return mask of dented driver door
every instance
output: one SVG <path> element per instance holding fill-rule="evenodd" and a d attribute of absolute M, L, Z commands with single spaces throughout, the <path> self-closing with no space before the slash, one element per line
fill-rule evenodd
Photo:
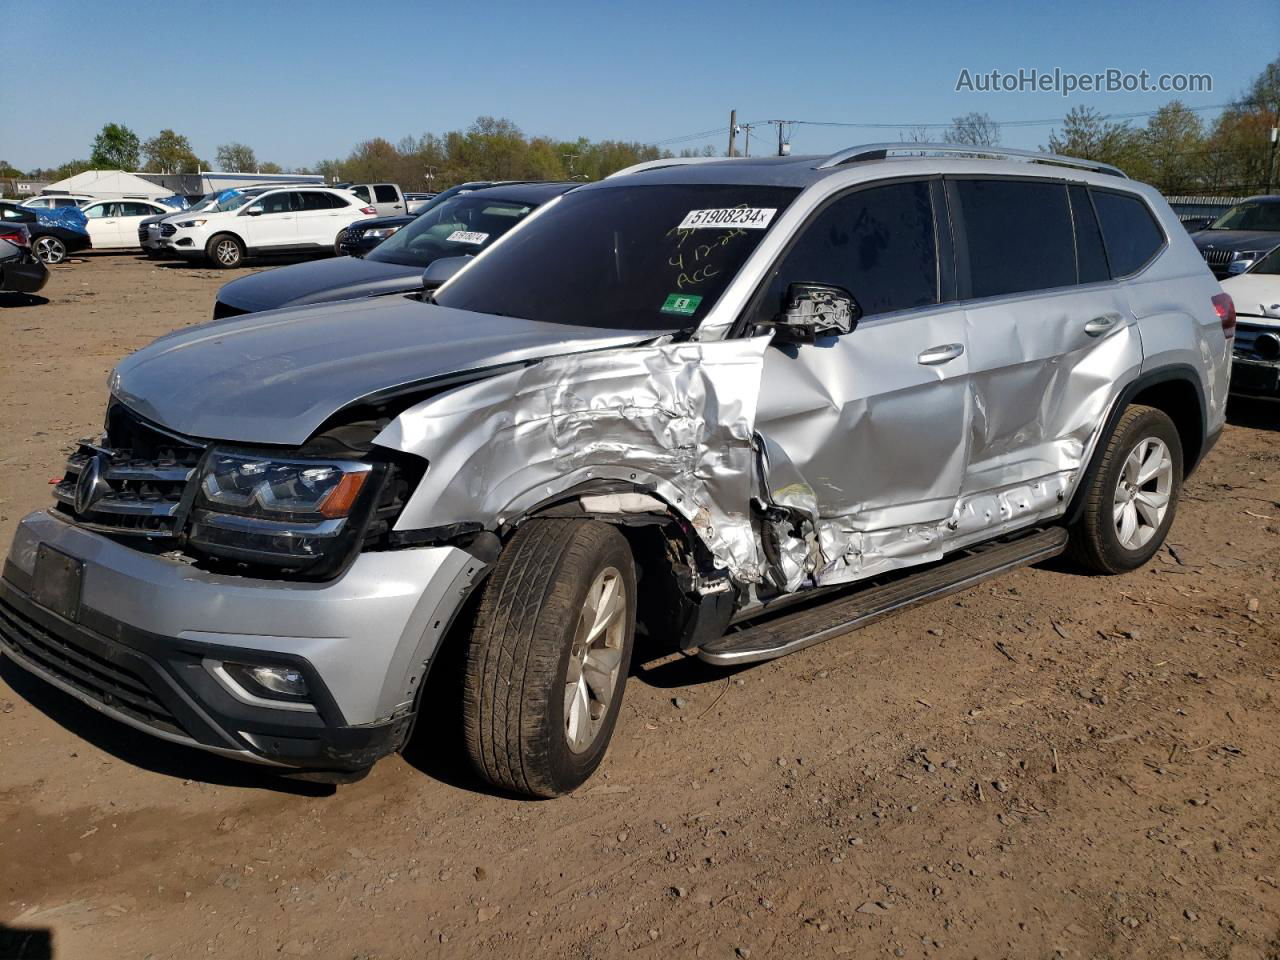
<path fill-rule="evenodd" d="M 868 187 L 837 198 L 815 216 L 772 274 L 756 321 L 775 311 L 790 282 L 820 282 L 849 289 L 864 313 L 853 332 L 807 344 L 775 344 L 765 355 L 756 430 L 781 451 L 813 490 L 820 527 L 827 521 L 858 543 L 856 562 L 846 557 L 840 572 L 831 572 L 838 557 L 822 556 L 816 582 L 846 579 L 939 556 L 939 528 L 954 512 L 966 463 L 965 440 L 969 418 L 967 337 L 964 310 L 948 300 L 949 271 L 938 271 L 943 259 L 934 210 L 942 201 L 938 182 L 919 180 Z"/>

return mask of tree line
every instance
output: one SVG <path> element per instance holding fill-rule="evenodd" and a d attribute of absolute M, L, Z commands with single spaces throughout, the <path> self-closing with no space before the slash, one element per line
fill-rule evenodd
<path fill-rule="evenodd" d="M 161 173 L 194 173 L 201 169 L 270 173 L 319 173 L 331 181 L 393 181 L 410 190 L 436 190 L 468 180 L 597 180 L 633 163 L 672 156 L 671 152 L 637 141 L 562 139 L 526 135 L 512 120 L 481 116 L 465 130 L 405 137 L 395 143 L 380 137 L 357 143 L 345 157 L 322 160 L 311 166 L 288 170 L 273 162 L 259 160 L 251 146 L 236 141 L 217 146 L 212 163 L 197 157 L 186 137 L 169 128 L 144 141 L 124 124 L 107 123 L 92 142 L 89 159 L 72 161 L 55 168 L 19 172 L 0 160 L 0 176 L 56 180 L 87 169 L 119 169 Z M 1280 61 L 1279 57 L 1266 66 L 1240 97 L 1209 123 L 1180 100 L 1169 101 L 1140 127 L 1129 121 L 1113 121 L 1087 105 L 1074 107 L 1040 149 L 1117 165 L 1135 179 L 1150 183 L 1168 194 L 1243 194 L 1275 187 L 1275 152 L 1269 131 L 1280 123 Z M 997 145 L 1001 137 L 1001 125 L 984 112 L 957 117 L 942 136 L 947 142 L 979 146 Z M 901 135 L 906 142 L 935 139 L 925 129 L 910 129 Z M 715 146 L 683 150 L 679 156 L 719 155 Z"/>

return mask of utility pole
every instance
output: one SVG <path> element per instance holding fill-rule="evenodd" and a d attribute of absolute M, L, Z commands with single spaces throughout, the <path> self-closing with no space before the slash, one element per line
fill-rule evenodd
<path fill-rule="evenodd" d="M 1280 137 L 1280 128 L 1276 127 L 1272 127 L 1270 131 L 1270 151 L 1267 165 L 1266 186 L 1265 193 L 1270 194 L 1272 190 L 1272 186 L 1274 177 L 1277 142 Z"/>
<path fill-rule="evenodd" d="M 748 123 L 743 125 L 745 144 L 744 157 L 750 157 L 750 133 L 752 125 Z"/>
<path fill-rule="evenodd" d="M 562 154 L 562 158 L 568 161 L 570 180 L 574 179 L 574 161 L 580 157 L 580 155 L 575 153 Z"/>
<path fill-rule="evenodd" d="M 736 120 L 736 109 L 732 109 L 730 114 L 729 127 L 728 150 L 727 157 L 735 157 L 735 143 L 737 127 Z"/>

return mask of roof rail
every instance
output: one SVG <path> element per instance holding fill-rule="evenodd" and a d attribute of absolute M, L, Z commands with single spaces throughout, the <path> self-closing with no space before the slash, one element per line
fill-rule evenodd
<path fill-rule="evenodd" d="M 670 157 L 661 159 L 641 162 L 616 171 L 604 179 L 609 179 L 653 169 L 703 163 L 722 161 L 729 159 L 725 157 L 689 157 L 685 158 Z"/>
<path fill-rule="evenodd" d="M 1039 163 L 1083 169 L 1128 179 L 1125 173 L 1113 165 L 1054 154 L 1000 147 L 929 143 L 887 142 L 855 146 L 832 154 L 818 163 L 818 170 L 851 163 L 887 159 L 891 153 L 910 155 L 918 154 L 943 155 L 1019 160 L 1031 163 Z"/>

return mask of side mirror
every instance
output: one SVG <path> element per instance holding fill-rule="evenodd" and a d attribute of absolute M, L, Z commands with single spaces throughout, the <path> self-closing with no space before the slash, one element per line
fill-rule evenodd
<path fill-rule="evenodd" d="M 431 291 L 441 286 L 470 262 L 474 257 L 464 255 L 453 257 L 440 258 L 432 262 L 423 272 L 423 291 Z"/>
<path fill-rule="evenodd" d="M 262 215 L 264 211 L 261 207 L 250 207 L 249 209 L 245 210 L 244 215 L 253 217 Z"/>
<path fill-rule="evenodd" d="M 812 343 L 820 336 L 845 334 L 854 330 L 861 315 L 861 309 L 852 295 L 842 287 L 819 283 L 797 282 L 789 285 L 782 312 L 772 324 L 777 339 L 785 342 Z"/>

